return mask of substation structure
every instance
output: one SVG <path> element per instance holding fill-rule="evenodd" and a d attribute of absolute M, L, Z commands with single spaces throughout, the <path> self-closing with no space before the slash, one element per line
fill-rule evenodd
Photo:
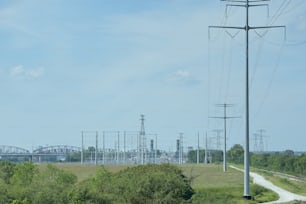
<path fill-rule="evenodd" d="M 121 165 L 126 164 L 130 165 L 135 164 L 149 164 L 172 163 L 176 163 L 181 164 L 186 162 L 187 155 L 183 153 L 183 147 L 179 147 L 175 152 L 168 151 L 164 151 L 158 148 L 157 134 L 147 133 L 143 131 L 103 131 L 101 134 L 97 131 L 81 131 L 81 164 L 108 165 Z"/>

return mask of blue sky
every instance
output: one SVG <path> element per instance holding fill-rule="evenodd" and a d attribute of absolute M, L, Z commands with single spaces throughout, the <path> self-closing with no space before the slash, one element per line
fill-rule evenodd
<path fill-rule="evenodd" d="M 229 121 L 228 146 L 238 143 L 243 144 L 244 136 L 244 35 L 242 31 L 232 38 L 223 30 L 211 30 L 211 37 L 208 41 L 208 25 L 243 25 L 243 13 L 241 8 L 230 8 L 225 18 L 225 3 L 219 1 L 181 0 L 156 0 L 152 1 L 132 0 L 71 1 L 52 0 L 6 1 L 0 2 L 0 91 L 1 95 L 0 116 L 1 144 L 19 146 L 30 149 L 42 145 L 66 144 L 80 146 L 82 130 L 114 131 L 140 131 L 140 114 L 145 114 L 146 118 L 145 126 L 148 133 L 158 133 L 159 146 L 165 149 L 173 149 L 179 132 L 183 132 L 185 146 L 196 146 L 197 132 L 201 132 L 201 144 L 206 131 L 211 138 L 216 134 L 211 130 L 223 128 L 222 120 L 208 119 L 209 116 L 222 116 L 222 109 L 214 107 L 218 103 L 230 103 L 236 105 L 228 109 L 228 115 L 242 117 Z M 266 8 L 252 8 L 251 23 L 255 25 L 287 25 L 287 41 L 283 41 L 283 30 L 251 32 L 250 71 L 252 75 L 251 98 L 251 135 L 259 129 L 266 129 L 268 150 L 282 150 L 286 149 L 305 150 L 306 137 L 306 94 L 305 90 L 306 82 L 305 58 L 306 44 L 306 4 L 304 0 L 270 1 L 270 15 L 266 16 Z M 114 144 L 114 138 L 109 138 L 110 145 Z"/>

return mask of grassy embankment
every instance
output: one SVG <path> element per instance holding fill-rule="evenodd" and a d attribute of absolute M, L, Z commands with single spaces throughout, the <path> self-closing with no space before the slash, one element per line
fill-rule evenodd
<path fill-rule="evenodd" d="M 257 185 L 251 185 L 251 194 L 254 200 L 248 201 L 242 198 L 243 192 L 243 174 L 240 172 L 230 168 L 228 168 L 228 171 L 224 174 L 222 165 L 183 165 L 182 168 L 186 176 L 193 178 L 192 187 L 195 189 L 196 193 L 194 196 L 194 203 L 236 203 L 240 204 L 249 203 L 256 203 L 270 201 L 275 200 L 279 197 L 273 192 L 263 188 Z"/>
<path fill-rule="evenodd" d="M 252 168 L 252 171 L 257 172 L 262 175 L 268 180 L 272 182 L 273 184 L 282 188 L 293 193 L 306 196 L 306 182 L 300 181 L 290 180 L 292 179 L 277 176 L 272 172 L 267 171 L 254 168 Z"/>
<path fill-rule="evenodd" d="M 243 190 L 243 174 L 237 171 L 230 168 L 225 174 L 222 169 L 222 165 L 204 165 L 184 165 L 180 166 L 187 177 L 192 179 L 192 186 L 196 192 L 194 196 L 193 203 L 232 203 L 245 204 L 256 203 L 266 201 L 276 200 L 278 195 L 261 187 L 256 185 L 252 184 L 251 189 L 251 194 L 254 200 L 248 201 L 242 198 Z M 56 166 L 62 169 L 73 173 L 77 176 L 79 181 L 81 181 L 94 175 L 99 167 L 97 166 L 83 166 L 76 164 L 56 164 Z M 105 166 L 106 169 L 114 173 L 128 167 L 126 166 L 116 166 Z M 44 164 L 39 167 L 44 169 Z"/>

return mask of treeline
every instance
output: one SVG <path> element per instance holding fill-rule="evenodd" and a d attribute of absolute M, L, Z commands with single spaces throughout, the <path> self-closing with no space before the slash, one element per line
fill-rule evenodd
<path fill-rule="evenodd" d="M 306 171 L 306 154 L 299 155 L 295 155 L 292 150 L 287 150 L 283 152 L 267 153 L 250 153 L 250 165 L 254 167 L 259 168 L 286 173 L 297 175 L 305 175 Z M 244 150 L 242 146 L 236 143 L 227 153 L 227 161 L 238 164 L 243 164 L 244 160 Z M 211 151 L 212 159 L 211 161 L 218 163 L 223 162 L 223 151 Z M 197 151 L 196 150 L 188 152 L 188 161 L 191 163 L 195 163 L 197 159 Z M 205 154 L 205 150 L 200 150 L 200 162 L 204 162 Z"/>
<path fill-rule="evenodd" d="M 294 155 L 292 151 L 289 150 L 287 151 L 274 154 L 252 154 L 251 159 L 251 165 L 258 168 L 262 168 L 275 171 L 278 171 L 291 174 L 298 175 L 305 175 L 306 171 L 306 155 L 304 154 L 298 156 Z"/>
<path fill-rule="evenodd" d="M 96 175 L 78 183 L 76 175 L 62 170 L 50 165 L 43 169 L 39 169 L 38 166 L 30 162 L 16 164 L 9 162 L 2 162 L 0 165 L 0 203 L 23 204 L 52 204 L 56 203 L 63 204 L 75 204 L 118 203 L 185 203 L 190 201 L 194 192 L 190 185 L 189 181 L 183 174 L 181 170 L 174 166 L 166 164 L 162 165 L 145 165 L 128 168 L 117 173 L 111 173 L 101 166 Z"/>
<path fill-rule="evenodd" d="M 241 150 L 240 146 L 241 147 L 240 145 L 236 145 L 227 152 L 227 159 L 230 161 L 234 161 L 237 163 L 242 163 L 243 161 L 243 147 Z M 210 150 L 206 153 L 208 153 L 207 157 L 208 163 L 219 163 L 223 162 L 223 151 L 219 150 Z M 197 150 L 191 150 L 193 151 L 189 151 L 187 155 L 188 161 L 188 163 L 196 163 L 197 161 Z M 200 163 L 204 163 L 205 157 L 205 150 L 201 149 L 200 151 L 199 149 L 199 161 Z"/>

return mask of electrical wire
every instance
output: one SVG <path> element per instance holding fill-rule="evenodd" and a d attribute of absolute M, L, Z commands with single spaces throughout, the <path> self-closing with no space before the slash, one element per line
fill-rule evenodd
<path fill-rule="evenodd" d="M 229 62 L 227 64 L 228 70 L 226 83 L 225 90 L 225 97 L 224 101 L 228 101 L 228 98 L 230 87 L 232 66 L 233 50 L 233 44 L 232 46 L 233 41 L 231 41 L 229 54 Z"/>
<path fill-rule="evenodd" d="M 256 118 L 260 113 L 266 100 L 269 96 L 272 85 L 277 71 L 278 70 L 281 58 L 281 55 L 283 51 L 285 46 L 281 46 L 277 56 L 277 60 L 275 65 L 272 71 L 272 73 L 269 83 L 268 81 L 268 86 L 265 90 L 265 92 L 261 102 L 258 109 L 255 113 L 254 118 Z"/>

